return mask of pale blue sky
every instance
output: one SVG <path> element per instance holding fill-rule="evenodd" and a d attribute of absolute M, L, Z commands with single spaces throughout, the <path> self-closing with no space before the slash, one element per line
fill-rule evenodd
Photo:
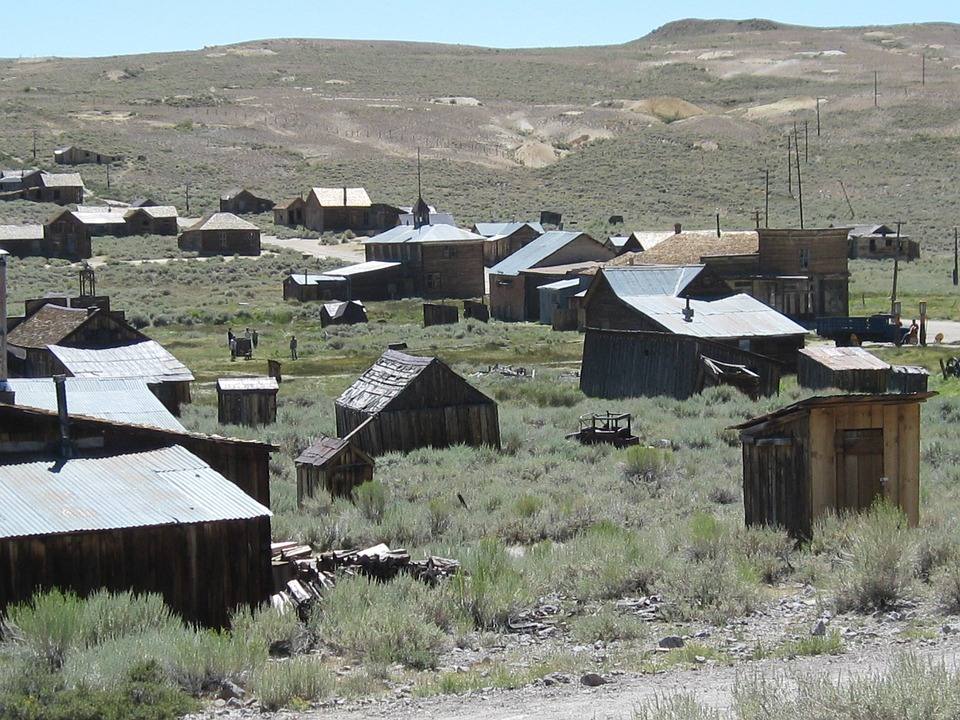
<path fill-rule="evenodd" d="M 911 2 L 852 0 L 727 0 L 658 0 L 600 0 L 569 2 L 561 0 L 409 0 L 405 2 L 381 0 L 176 0 L 54 0 L 50 2 L 19 2 L 4 0 L 0 16 L 0 57 L 39 56 L 95 56 L 189 49 L 263 38 L 292 37 L 411 40 L 507 47 L 610 44 L 632 40 L 669 21 L 685 17 L 768 18 L 788 23 L 823 26 L 887 24 L 938 21 L 960 22 L 960 3 L 955 0 L 915 0 Z"/>

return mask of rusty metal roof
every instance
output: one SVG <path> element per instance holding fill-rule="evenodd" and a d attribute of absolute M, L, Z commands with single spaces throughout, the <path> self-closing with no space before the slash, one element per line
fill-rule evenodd
<path fill-rule="evenodd" d="M 886 371 L 890 370 L 891 365 L 873 355 L 861 347 L 845 347 L 815 346 L 800 350 L 800 354 L 834 371 L 860 371 L 865 370 Z"/>
<path fill-rule="evenodd" d="M 7 457 L 0 465 L 0 539 L 153 526 L 174 525 L 270 517 L 270 511 L 183 447 L 174 445 L 156 450 L 125 453 L 82 453 L 80 457 L 68 460 L 47 454 Z"/>
<path fill-rule="evenodd" d="M 276 378 L 270 377 L 239 377 L 235 378 L 220 378 L 217 382 L 217 387 L 218 391 L 270 391 L 277 392 L 279 388 Z"/>
<path fill-rule="evenodd" d="M 186 382 L 193 381 L 194 377 L 187 367 L 178 360 L 156 341 L 149 340 L 142 342 L 120 347 L 102 349 L 83 349 L 49 345 L 49 349 L 64 366 L 71 376 L 89 378 L 124 378 L 139 379 L 147 383 L 170 382 Z"/>
<path fill-rule="evenodd" d="M 8 344 L 24 348 L 45 348 L 49 345 L 54 345 L 64 340 L 86 322 L 91 315 L 86 308 L 67 308 L 49 302 L 19 323 L 8 335 Z"/>

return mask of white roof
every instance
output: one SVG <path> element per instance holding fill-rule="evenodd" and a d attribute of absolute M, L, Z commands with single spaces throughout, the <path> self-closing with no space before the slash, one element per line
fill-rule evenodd
<path fill-rule="evenodd" d="M 311 194 L 315 195 L 321 206 L 326 207 L 370 207 L 372 203 L 365 189 L 361 187 L 353 188 L 340 187 L 334 188 L 312 187 Z"/>
<path fill-rule="evenodd" d="M 194 377 L 187 367 L 178 360 L 157 342 L 150 340 L 130 345 L 104 349 L 83 349 L 52 345 L 47 347 L 72 376 L 86 378 L 124 378 L 139 379 L 148 383 L 193 381 Z"/>
<path fill-rule="evenodd" d="M 339 277 L 348 276 L 392 268 L 398 267 L 402 264 L 397 262 L 377 261 L 368 261 L 329 271 L 325 274 Z"/>

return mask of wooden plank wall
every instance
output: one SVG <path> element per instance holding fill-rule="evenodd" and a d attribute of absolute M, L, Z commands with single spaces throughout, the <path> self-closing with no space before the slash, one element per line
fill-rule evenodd
<path fill-rule="evenodd" d="M 834 388 L 852 392 L 875 394 L 886 392 L 890 373 L 889 369 L 834 370 L 815 359 L 800 353 L 797 357 L 797 376 L 798 384 L 802 387 L 813 389 Z"/>
<path fill-rule="evenodd" d="M 350 498 L 354 488 L 373 479 L 374 473 L 374 465 L 348 445 L 342 452 L 322 466 L 303 464 L 297 465 L 297 490 L 298 508 L 307 499 L 313 497 L 322 490 L 328 492 L 333 499 L 337 497 Z"/>
<path fill-rule="evenodd" d="M 220 391 L 218 393 L 218 423 L 223 424 L 230 424 L 252 426 L 271 424 L 276 422 L 277 406 L 277 391 Z"/>
<path fill-rule="evenodd" d="M 743 443 L 743 480 L 745 520 L 746 525 L 767 525 L 783 527 L 794 537 L 809 537 L 812 525 L 809 503 L 810 497 L 809 486 L 807 420 L 802 419 L 781 429 L 775 442 L 766 437 L 767 443 Z"/>

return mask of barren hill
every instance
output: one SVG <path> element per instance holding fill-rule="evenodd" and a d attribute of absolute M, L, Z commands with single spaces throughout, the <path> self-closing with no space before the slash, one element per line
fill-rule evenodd
<path fill-rule="evenodd" d="M 0 165 L 32 165 L 33 132 L 37 131 L 40 164 L 50 164 L 55 145 L 80 144 L 123 153 L 127 159 L 112 171 L 109 193 L 103 168 L 85 168 L 87 185 L 103 196 L 125 198 L 145 194 L 182 205 L 184 182 L 191 181 L 193 206 L 210 207 L 223 189 L 245 184 L 277 197 L 293 195 L 311 185 L 365 185 L 377 199 L 406 205 L 414 200 L 416 148 L 422 148 L 427 199 L 468 222 L 496 217 L 530 217 L 542 208 L 561 210 L 568 221 L 602 234 L 609 215 L 623 214 L 629 227 L 709 226 L 717 210 L 728 227 L 752 226 L 754 210 L 764 208 L 764 168 L 771 174 L 770 222 L 775 225 L 796 223 L 799 211 L 788 191 L 786 137 L 798 123 L 806 223 L 819 225 L 903 219 L 909 231 L 934 244 L 944 241 L 957 221 L 952 183 L 960 132 L 960 27 L 946 24 L 828 29 L 793 27 L 766 20 L 731 21 L 682 20 L 665 26 L 637 41 L 620 46 L 517 50 L 407 43 L 285 39 L 206 48 L 191 52 L 73 60 L 52 58 L 0 61 Z M 816 132 L 816 98 L 820 97 L 821 133 Z M 874 72 L 878 72 L 878 107 L 874 106 Z"/>

